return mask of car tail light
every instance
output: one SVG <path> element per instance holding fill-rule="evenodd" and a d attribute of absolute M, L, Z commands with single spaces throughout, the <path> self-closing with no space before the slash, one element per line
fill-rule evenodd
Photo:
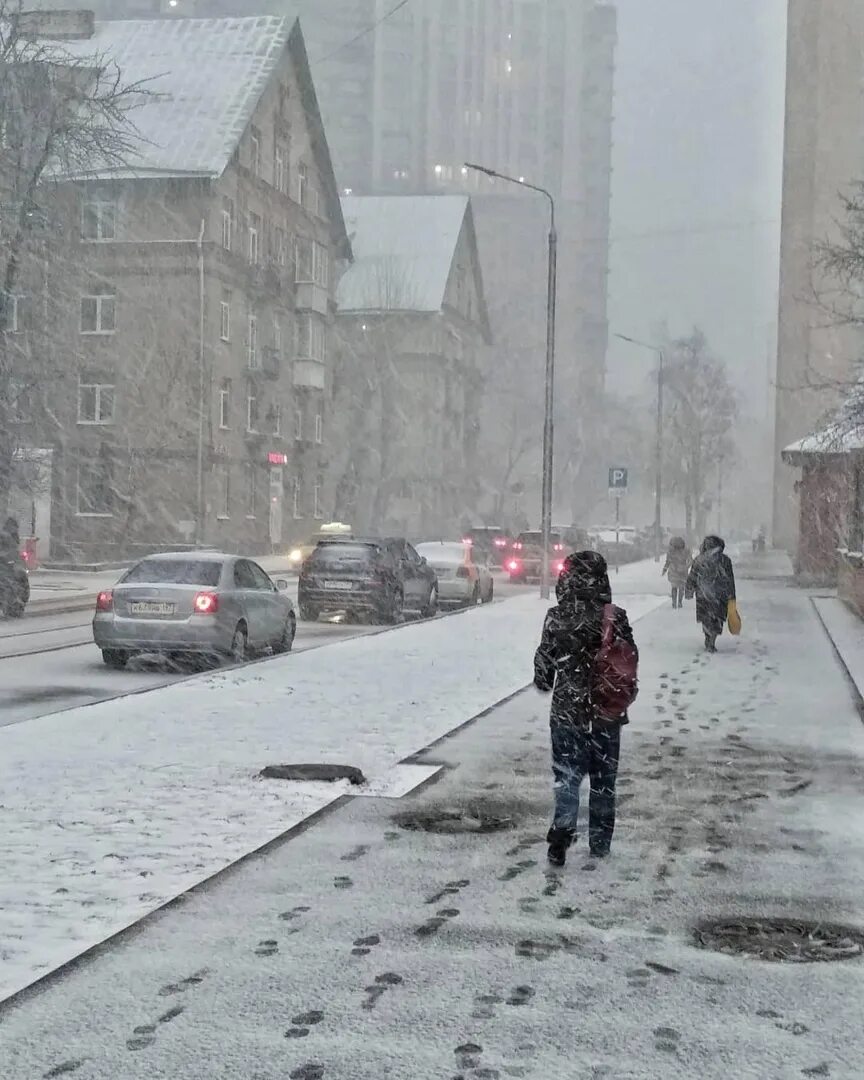
<path fill-rule="evenodd" d="M 458 567 L 456 571 L 456 578 L 470 578 L 470 571 L 468 567 L 463 565 Z"/>
<path fill-rule="evenodd" d="M 553 568 L 555 573 L 559 575 L 563 572 L 564 568 L 564 562 L 559 560 L 555 563 Z"/>
<path fill-rule="evenodd" d="M 564 545 L 559 543 L 558 543 L 554 545 L 554 549 L 557 553 L 564 550 Z"/>
<path fill-rule="evenodd" d="M 110 590 L 99 592 L 96 599 L 96 611 L 107 612 L 113 611 L 113 591 Z"/>
<path fill-rule="evenodd" d="M 522 550 L 523 546 L 523 543 L 516 541 L 513 546 L 515 551 L 516 550 Z"/>
<path fill-rule="evenodd" d="M 517 573 L 520 569 L 520 564 L 518 560 L 514 559 L 507 564 L 507 569 L 512 573 Z"/>
<path fill-rule="evenodd" d="M 195 613 L 204 614 L 213 614 L 217 612 L 219 607 L 219 600 L 217 594 L 209 592 L 202 592 L 195 595 L 193 602 L 193 609 Z"/>
<path fill-rule="evenodd" d="M 462 541 L 463 544 L 469 546 L 473 546 L 473 539 L 469 537 L 465 537 Z"/>
<path fill-rule="evenodd" d="M 499 548 L 503 548 L 506 546 L 506 542 L 503 538 L 499 538 L 494 540 L 494 545 Z"/>

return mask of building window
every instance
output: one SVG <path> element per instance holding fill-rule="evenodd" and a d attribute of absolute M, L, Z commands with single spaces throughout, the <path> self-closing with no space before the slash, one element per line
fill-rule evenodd
<path fill-rule="evenodd" d="M 247 397 L 247 433 L 258 433 L 259 413 L 258 399 L 255 393 L 254 389 L 250 388 Z"/>
<path fill-rule="evenodd" d="M 273 231 L 272 250 L 272 256 L 277 265 L 281 266 L 285 266 L 287 262 L 287 246 L 285 230 L 279 227 L 275 227 Z"/>
<path fill-rule="evenodd" d="M 285 193 L 286 189 L 286 157 L 284 148 L 280 146 L 276 146 L 274 153 L 274 186 L 280 193 Z"/>
<path fill-rule="evenodd" d="M 323 518 L 322 497 L 322 485 L 319 480 L 314 486 L 313 496 L 314 506 L 314 516 L 317 520 Z"/>
<path fill-rule="evenodd" d="M 232 199 L 223 196 L 222 223 L 222 247 L 229 252 L 232 248 L 232 240 L 234 213 L 234 203 Z"/>
<path fill-rule="evenodd" d="M 223 383 L 219 391 L 219 425 L 220 429 L 227 430 L 230 426 L 230 412 L 231 386 L 230 381 L 226 380 Z"/>
<path fill-rule="evenodd" d="M 295 478 L 293 482 L 292 503 L 292 511 L 294 519 L 301 519 L 303 516 L 301 504 L 301 482 L 300 478 Z"/>
<path fill-rule="evenodd" d="M 78 424 L 105 425 L 113 423 L 114 418 L 115 386 L 110 383 L 101 382 L 79 375 L 78 398 Z"/>
<path fill-rule="evenodd" d="M 325 329 L 323 324 L 309 313 L 299 316 L 296 324 L 297 330 L 297 358 L 302 359 L 311 359 L 324 362 L 326 354 Z"/>
<path fill-rule="evenodd" d="M 320 413 L 315 416 L 315 441 L 318 445 L 323 443 L 323 417 Z"/>
<path fill-rule="evenodd" d="M 279 402 L 273 405 L 273 435 L 281 438 L 282 432 L 282 406 Z"/>
<path fill-rule="evenodd" d="M 308 198 L 308 169 L 305 163 L 302 162 L 298 164 L 297 184 L 297 201 L 301 206 L 305 206 Z"/>
<path fill-rule="evenodd" d="M 226 342 L 230 341 L 230 303 L 224 300 L 220 302 L 220 336 L 221 340 Z"/>
<path fill-rule="evenodd" d="M 230 518 L 230 498 L 231 494 L 230 473 L 230 467 L 226 464 L 219 467 L 217 473 L 217 518 L 224 520 Z"/>
<path fill-rule="evenodd" d="M 259 260 L 259 241 L 261 225 L 261 220 L 260 215 L 251 212 L 249 217 L 248 240 L 248 259 L 251 264 L 257 265 Z"/>
<path fill-rule="evenodd" d="M 80 309 L 80 330 L 82 334 L 103 334 L 114 333 L 116 326 L 116 313 L 115 309 L 116 299 L 114 294 L 105 293 L 101 294 L 82 295 Z"/>
<path fill-rule="evenodd" d="M 260 366 L 260 359 L 258 349 L 258 327 L 257 318 L 254 314 L 250 314 L 248 320 L 247 343 L 247 362 L 249 370 L 257 370 Z"/>
<path fill-rule="evenodd" d="M 26 423 L 32 419 L 33 403 L 31 387 L 19 379 L 13 378 L 8 382 L 9 392 L 10 420 L 14 423 Z"/>
<path fill-rule="evenodd" d="M 279 359 L 282 359 L 283 347 L 283 339 L 282 326 L 278 317 L 274 317 L 273 328 L 273 349 Z"/>
<path fill-rule="evenodd" d="M 261 138 L 259 129 L 253 126 L 250 131 L 250 169 L 255 176 L 261 176 Z"/>
<path fill-rule="evenodd" d="M 76 513 L 81 516 L 112 516 L 112 489 L 110 465 L 107 459 L 100 460 L 79 464 L 77 471 L 76 494 Z"/>
<path fill-rule="evenodd" d="M 115 239 L 116 221 L 116 204 L 109 200 L 85 200 L 82 205 L 81 230 L 81 238 L 86 241 L 111 241 Z"/>
<path fill-rule="evenodd" d="M 298 408 L 295 412 L 294 437 L 296 441 L 302 441 L 303 435 L 303 410 Z"/>
<path fill-rule="evenodd" d="M 6 322 L 5 329 L 6 333 L 20 333 L 22 330 L 23 322 L 22 317 L 23 297 L 15 294 L 5 294 L 6 298 L 5 311 Z"/>
<path fill-rule="evenodd" d="M 246 516 L 251 519 L 256 517 L 256 512 L 258 499 L 257 494 L 257 469 L 254 462 L 248 462 L 246 469 L 247 474 L 246 478 L 247 508 Z"/>
<path fill-rule="evenodd" d="M 295 283 L 314 283 L 324 288 L 328 288 L 329 280 L 329 252 L 325 246 L 307 237 L 299 237 L 295 243 Z"/>

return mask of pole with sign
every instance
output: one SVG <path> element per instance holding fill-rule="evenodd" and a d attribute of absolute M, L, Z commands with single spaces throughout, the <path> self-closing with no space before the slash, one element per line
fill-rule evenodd
<path fill-rule="evenodd" d="M 629 478 L 629 468 L 615 467 L 610 467 L 609 472 L 609 496 L 615 499 L 615 572 L 619 572 L 620 536 L 620 499 L 627 494 Z"/>

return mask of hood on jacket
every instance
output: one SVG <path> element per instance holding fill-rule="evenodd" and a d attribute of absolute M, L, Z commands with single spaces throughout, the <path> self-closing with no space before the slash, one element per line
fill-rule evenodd
<path fill-rule="evenodd" d="M 725 541 L 720 537 L 713 535 L 708 535 L 703 541 L 701 548 L 701 553 L 706 554 L 715 552 L 722 553 L 725 549 Z"/>
<path fill-rule="evenodd" d="M 579 601 L 599 606 L 611 603 L 611 588 L 606 560 L 596 551 L 583 551 L 569 555 L 564 561 L 563 569 L 556 584 L 556 595 L 560 605 L 573 607 Z"/>
<path fill-rule="evenodd" d="M 681 551 L 686 549 L 686 543 L 683 537 L 677 536 L 671 539 L 669 543 L 669 551 Z"/>

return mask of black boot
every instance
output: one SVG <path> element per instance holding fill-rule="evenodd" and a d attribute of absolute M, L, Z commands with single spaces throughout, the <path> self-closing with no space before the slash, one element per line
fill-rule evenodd
<path fill-rule="evenodd" d="M 547 833 L 548 853 L 548 860 L 551 865 L 562 868 L 565 864 L 567 851 L 572 842 L 574 834 L 572 830 L 552 826 Z"/>

